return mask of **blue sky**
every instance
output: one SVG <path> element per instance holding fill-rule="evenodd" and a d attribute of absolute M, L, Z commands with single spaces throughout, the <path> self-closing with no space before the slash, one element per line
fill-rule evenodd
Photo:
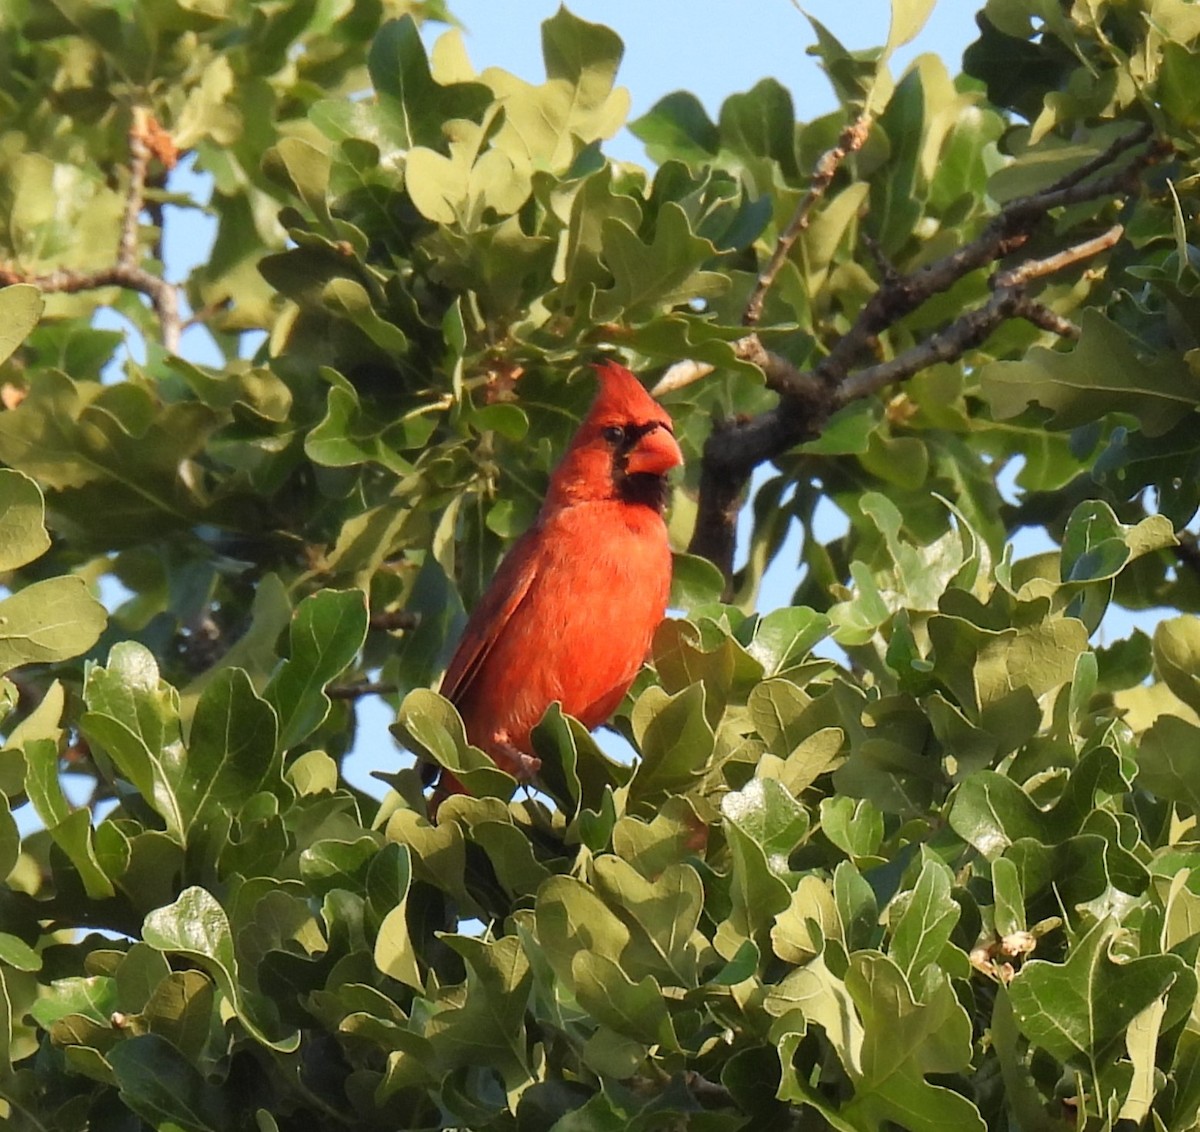
<path fill-rule="evenodd" d="M 802 7 L 785 0 L 574 0 L 568 6 L 576 16 L 611 27 L 623 39 L 626 49 L 618 80 L 631 91 L 633 119 L 648 110 L 660 97 L 678 89 L 696 94 L 714 118 L 724 98 L 770 75 L 791 90 L 799 119 L 809 120 L 837 107 L 816 60 L 805 53 L 816 39 L 805 13 L 822 23 L 849 49 L 881 46 L 887 39 L 890 16 L 889 0 L 811 0 Z M 539 25 L 560 7 L 556 0 L 522 0 L 518 3 L 489 0 L 450 0 L 451 9 L 466 27 L 466 47 L 477 70 L 497 65 L 531 82 L 543 76 Z M 939 0 L 918 39 L 898 52 L 894 63 L 901 69 L 919 52 L 941 55 L 955 73 L 964 47 L 976 37 L 975 4 L 961 0 Z M 641 146 L 627 133 L 606 148 L 613 157 L 641 161 Z M 427 25 L 427 39 L 436 38 L 436 25 Z"/>

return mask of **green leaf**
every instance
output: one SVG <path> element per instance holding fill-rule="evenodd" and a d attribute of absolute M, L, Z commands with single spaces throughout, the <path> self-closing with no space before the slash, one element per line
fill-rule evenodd
<path fill-rule="evenodd" d="M 960 916 L 960 908 L 950 895 L 953 878 L 949 868 L 940 860 L 930 855 L 925 858 L 916 884 L 903 903 L 899 919 L 891 924 L 892 934 L 889 954 L 903 973 L 911 986 L 919 985 L 917 980 L 929 966 L 937 962 Z"/>
<path fill-rule="evenodd" d="M 651 688 L 640 697 L 633 711 L 632 720 L 642 758 L 629 785 L 630 802 L 651 803 L 665 794 L 686 790 L 702 772 L 713 752 L 714 736 L 704 714 L 705 691 L 702 685 L 694 684 L 670 697 L 659 688 Z"/>
<path fill-rule="evenodd" d="M 8 877 L 19 859 L 21 836 L 16 820 L 13 816 L 11 803 L 4 792 L 0 790 L 0 875 Z"/>
<path fill-rule="evenodd" d="M 401 329 L 378 314 L 366 288 L 356 281 L 342 277 L 335 277 L 323 286 L 321 293 L 321 302 L 326 309 L 339 316 L 347 319 L 360 329 L 375 345 L 395 356 L 402 356 L 408 352 L 408 339 Z"/>
<path fill-rule="evenodd" d="M 325 837 L 315 841 L 301 853 L 299 862 L 301 878 L 317 896 L 323 897 L 335 889 L 359 893 L 365 888 L 364 878 L 369 865 L 377 855 L 379 847 L 375 837 L 366 834 L 347 840 Z"/>
<path fill-rule="evenodd" d="M 1094 804 L 1097 790 L 1118 793 L 1125 789 L 1117 756 L 1109 749 L 1101 747 L 1092 749 L 1077 765 L 1054 806 L 1046 810 L 1039 808 L 1030 795 L 1007 776 L 985 769 L 966 778 L 955 790 L 948 818 L 951 828 L 988 858 L 998 856 L 1010 845 L 1024 838 L 1045 844 L 1056 844 L 1078 833 Z"/>
<path fill-rule="evenodd" d="M 443 123 L 455 118 L 477 120 L 493 98 L 486 86 L 476 83 L 458 83 L 443 85 L 434 80 L 416 22 L 407 15 L 383 24 L 373 39 L 368 62 L 372 82 L 381 99 L 380 109 L 405 146 L 424 145 L 434 147 L 440 146 Z"/>
<path fill-rule="evenodd" d="M 56 680 L 47 691 L 37 709 L 10 738 L 10 742 L 21 742 L 25 755 L 24 791 L 51 837 L 71 862 L 89 897 L 98 900 L 114 896 L 115 890 L 97 855 L 90 812 L 86 808 L 73 810 L 64 794 L 59 774 L 60 721 L 64 711 L 65 699 L 63 686 Z"/>
<path fill-rule="evenodd" d="M 942 977 L 921 1003 L 916 1002 L 899 968 L 887 957 L 867 952 L 853 955 L 845 984 L 862 1016 L 864 1031 L 861 1074 L 855 1082 L 855 1096 L 842 1110 L 842 1115 L 857 1127 L 889 1119 L 902 1126 L 950 1132 L 983 1132 L 986 1126 L 976 1106 L 961 1094 L 925 1079 L 927 1074 L 960 1072 L 969 1065 L 971 1053 L 971 1021 L 951 988 L 949 980 Z"/>
<path fill-rule="evenodd" d="M 789 1014 L 798 1012 L 806 1022 L 818 1025 L 823 1029 L 844 1069 L 855 1078 L 861 1074 L 864 1028 L 856 1006 L 844 982 L 829 969 L 824 954 L 819 954 L 804 966 L 789 973 L 780 983 L 768 989 L 764 1005 L 768 1014 L 785 1021 Z M 806 1100 L 806 1094 L 798 1091 L 799 1081 L 786 1075 L 780 1086 L 779 1097 L 786 1100 Z"/>
<path fill-rule="evenodd" d="M 693 555 L 675 553 L 673 557 L 672 583 L 669 607 L 688 611 L 697 606 L 706 605 L 719 600 L 725 588 L 725 580 L 719 569 L 706 559 Z"/>
<path fill-rule="evenodd" d="M 697 984 L 697 958 L 692 938 L 703 908 L 704 894 L 700 877 L 692 867 L 681 864 L 668 866 L 653 881 L 643 878 L 632 865 L 616 856 L 602 855 L 593 863 L 597 893 L 612 907 L 622 909 L 632 922 L 639 925 L 653 952 L 653 972 L 660 982 L 669 979 L 673 984 L 690 988 Z M 631 958 L 625 966 L 630 967 L 633 962 Z"/>
<path fill-rule="evenodd" d="M 783 783 L 796 797 L 822 773 L 830 768 L 841 748 L 843 732 L 836 728 L 822 728 L 814 732 L 805 714 L 812 701 L 809 695 L 788 680 L 771 679 L 755 685 L 750 694 L 747 706 L 756 730 L 771 751 L 760 762 L 760 777 L 774 777 Z"/>
<path fill-rule="evenodd" d="M 613 85 L 623 52 L 620 38 L 609 28 L 586 22 L 563 7 L 542 24 L 542 45 L 548 82 L 536 87 L 495 68 L 485 75 L 504 111 L 504 123 L 492 143 L 495 148 L 536 169 L 564 173 L 584 145 L 615 135 L 627 116 L 630 101 L 628 92 Z"/>
<path fill-rule="evenodd" d="M 182 750 L 179 717 L 178 693 L 159 679 L 159 671 L 153 656 L 145 647 L 134 642 L 122 642 L 111 649 L 108 666 L 90 668 L 85 682 L 84 698 L 89 710 L 79 722 L 85 737 L 111 759 L 121 773 L 165 821 L 169 835 L 183 844 L 186 824 L 176 792 L 187 772 L 181 760 Z"/>
<path fill-rule="evenodd" d="M 106 547 L 116 540 L 141 541 L 149 524 L 192 524 L 201 505 L 196 483 L 186 475 L 189 459 L 203 447 L 219 420 L 215 411 L 193 399 L 163 404 L 145 387 L 126 382 L 110 386 L 75 381 L 54 370 L 39 370 L 26 398 L 14 409 L 0 414 L 0 460 L 33 476 L 44 488 L 59 491 L 55 509 L 69 513 L 82 530 Z"/>
<path fill-rule="evenodd" d="M 31 284 L 16 284 L 0 288 L 0 363 L 5 362 L 23 342 L 37 324 L 45 307 L 41 292 Z"/>
<path fill-rule="evenodd" d="M 899 47 L 912 41 L 925 25 L 934 7 L 936 0 L 891 0 L 891 14 L 889 32 L 884 54 L 889 55 Z"/>
<path fill-rule="evenodd" d="M 367 612 L 364 594 L 358 590 L 342 591 L 324 590 L 303 600 L 294 613 L 289 633 L 290 655 L 280 666 L 265 689 L 264 698 L 274 709 L 279 722 L 278 749 L 283 752 L 292 749 L 319 727 L 329 713 L 331 702 L 325 692 L 326 685 L 343 672 L 357 656 L 366 636 Z"/>
<path fill-rule="evenodd" d="M 704 689 L 705 711 L 710 723 L 716 725 L 739 677 L 739 668 L 746 672 L 746 666 L 740 663 L 745 654 L 736 641 L 724 632 L 705 632 L 711 625 L 667 618 L 656 629 L 652 643 L 651 655 L 663 689 L 672 695 L 696 684 Z"/>
<path fill-rule="evenodd" d="M 773 871 L 783 874 L 787 870 L 787 857 L 802 844 L 808 835 L 810 819 L 807 809 L 791 795 L 781 783 L 773 779 L 756 778 L 749 781 L 741 790 L 728 792 L 722 799 L 721 808 L 723 817 L 734 824 L 761 847 Z"/>
<path fill-rule="evenodd" d="M 1061 352 L 1034 345 L 1021 361 L 993 361 L 982 367 L 981 390 L 997 419 L 1005 420 L 1018 415 L 1034 402 L 1053 413 L 1047 426 L 1058 429 L 1073 428 L 1101 418 L 1105 413 L 1128 413 L 1136 418 L 1147 437 L 1160 436 L 1200 404 L 1200 380 L 1173 352 L 1158 354 L 1151 360 L 1143 359 L 1127 332 L 1093 308 L 1085 308 L 1081 322 L 1081 335 L 1073 350 Z"/>
<path fill-rule="evenodd" d="M 117 1044 L 107 1055 L 124 1103 L 154 1127 L 174 1127 L 193 1132 L 217 1132 L 224 1124 L 220 1091 L 206 1083 L 194 1064 L 165 1038 L 153 1033 L 129 1038 Z"/>
<path fill-rule="evenodd" d="M 1119 1114 L 1120 1119 L 1128 1119 L 1140 1123 L 1148 1115 L 1156 1093 L 1156 1059 L 1157 1045 L 1167 1004 L 1165 995 L 1143 1009 L 1128 1026 L 1125 1037 L 1126 1046 L 1133 1068 L 1133 1077 Z"/>
<path fill-rule="evenodd" d="M 1182 616 L 1161 621 L 1155 626 L 1152 640 L 1153 654 L 1156 669 L 1171 691 L 1195 711 L 1200 711 L 1200 618 L 1193 616 Z"/>
<path fill-rule="evenodd" d="M 415 753 L 453 772 L 470 792 L 478 797 L 510 798 L 516 789 L 516 779 L 499 769 L 485 752 L 467 743 L 463 723 L 453 705 L 443 697 L 426 689 L 416 689 L 406 696 L 399 709 L 396 723 L 392 725 L 393 733 Z"/>
<path fill-rule="evenodd" d="M 0 932 L 0 962 L 18 970 L 30 972 L 37 971 L 42 967 L 42 958 L 23 941 L 10 933 Z"/>
<path fill-rule="evenodd" d="M 151 1032 L 168 1040 L 173 1047 L 196 1062 L 202 1054 L 212 1031 L 215 998 L 213 981 L 204 973 L 197 970 L 169 971 L 157 984 L 141 1011 L 143 1019 Z"/>
<path fill-rule="evenodd" d="M 276 717 L 271 705 L 258 696 L 244 670 L 229 667 L 221 671 L 206 686 L 197 704 L 188 739 L 188 773 L 182 778 L 177 794 L 185 828 L 204 820 L 210 811 L 227 812 L 260 790 L 274 766 L 277 775 L 276 746 Z"/>
<path fill-rule="evenodd" d="M 791 97 L 786 88 L 775 79 L 762 79 L 748 92 L 730 95 L 721 106 L 719 129 L 722 146 L 748 158 L 768 158 L 778 164 L 786 180 L 792 183 L 798 176 L 794 141 L 795 115 Z"/>
<path fill-rule="evenodd" d="M 508 216 L 517 212 L 528 198 L 531 190 L 531 170 L 519 157 L 516 162 L 502 150 L 486 148 L 494 116 L 490 111 L 482 126 L 460 120 L 445 126 L 451 156 L 447 158 L 431 148 L 415 147 L 408 153 L 406 184 L 414 205 L 423 216 L 440 224 L 459 225 L 468 230 L 478 229 L 486 215 Z"/>
<path fill-rule="evenodd" d="M 558 978 L 570 981 L 572 977 L 572 958 L 579 951 L 587 951 L 620 959 L 631 938 L 628 928 L 588 885 L 567 876 L 553 876 L 545 882 L 537 895 L 535 914 L 537 938 L 545 956 Z"/>
<path fill-rule="evenodd" d="M 716 272 L 700 270 L 701 265 L 715 256 L 716 250 L 710 241 L 693 233 L 686 213 L 676 202 L 668 201 L 661 208 L 651 244 L 644 244 L 636 231 L 619 219 L 605 220 L 603 227 L 604 257 L 614 280 L 612 287 L 598 294 L 593 315 L 600 320 L 642 321 L 672 307 L 692 300 L 715 297 L 723 292 L 727 284 L 726 277 Z"/>
<path fill-rule="evenodd" d="M 328 155 L 309 142 L 299 137 L 282 137 L 274 148 L 264 156 L 264 169 L 269 175 L 281 180 L 285 178 L 297 194 L 327 227 L 333 227 L 327 199 L 331 162 Z"/>
<path fill-rule="evenodd" d="M 824 950 L 826 939 L 844 940 L 835 899 L 827 882 L 811 874 L 802 877 L 791 895 L 789 906 L 776 917 L 770 936 L 775 954 L 788 963 L 802 965 L 811 961 Z"/>
<path fill-rule="evenodd" d="M 27 663 L 55 663 L 80 655 L 96 643 L 107 622 L 107 614 L 103 607 L 91 594 L 85 580 L 74 576 L 59 576 L 35 582 L 0 601 L 0 674 Z"/>
<path fill-rule="evenodd" d="M 788 870 L 788 841 L 798 839 L 807 823 L 807 814 L 792 800 L 790 804 L 782 787 L 769 780 L 752 779 L 742 790 L 728 793 L 722 800 L 722 812 L 733 865 L 730 881 L 731 909 L 714 942 L 725 957 L 730 958 L 745 938 L 753 940 L 764 950 L 775 917 L 789 905 L 789 889 L 782 877 Z M 763 841 L 773 845 L 770 855 Z M 766 815 L 769 806 L 774 812 L 770 818 Z"/>
<path fill-rule="evenodd" d="M 535 752 L 542 761 L 540 777 L 546 790 L 553 796 L 568 815 L 573 816 L 583 807 L 594 809 L 601 805 L 605 792 L 624 785 L 632 775 L 632 768 L 609 758 L 579 721 L 563 715 L 559 704 L 555 701 L 530 734 Z"/>
<path fill-rule="evenodd" d="M 448 935 L 445 942 L 462 956 L 468 968 L 464 1004 L 439 1011 L 427 1022 L 425 1033 L 441 1061 L 451 1066 L 489 1066 L 499 1073 L 510 1091 L 519 1089 L 532 1079 L 524 1022 L 532 983 L 531 967 L 517 937 L 509 936 L 493 942 L 473 939 L 460 935 Z"/>
<path fill-rule="evenodd" d="M 849 599 L 832 606 L 829 611 L 829 619 L 833 629 L 832 635 L 835 641 L 846 647 L 864 644 L 872 639 L 879 627 L 889 619 L 891 613 L 870 570 L 865 563 L 857 561 L 850 564 L 851 575 L 855 585 L 854 590 Z"/>
<path fill-rule="evenodd" d="M 1195 773 L 1194 756 L 1200 736 L 1200 728 L 1174 715 L 1164 714 L 1158 717 L 1150 728 L 1142 735 L 1137 757 L 1137 785 L 1162 799 L 1183 805 L 1196 814 L 1200 814 L 1200 784 Z"/>
<path fill-rule="evenodd" d="M 194 886 L 183 890 L 173 903 L 151 913 L 144 921 L 142 933 L 145 942 L 161 951 L 181 954 L 197 964 L 210 974 L 249 1033 L 255 1040 L 282 1053 L 294 1052 L 300 1046 L 299 1032 L 285 1033 L 273 1040 L 249 1011 L 239 974 L 232 933 L 225 911 L 212 895 L 202 888 Z"/>
<path fill-rule="evenodd" d="M 1158 77 L 1158 96 L 1165 112 L 1181 126 L 1189 128 L 1200 126 L 1200 64 L 1193 50 L 1182 42 L 1171 42 L 1169 38 L 1162 46 L 1161 68 Z"/>
<path fill-rule="evenodd" d="M 50 546 L 50 540 L 44 524 L 44 503 L 41 491 L 33 480 L 19 472 L 8 469 L 0 469 L 0 571 L 5 572 L 16 569 L 41 556 Z"/>
<path fill-rule="evenodd" d="M 1169 521 L 1162 516 L 1151 516 L 1135 526 L 1126 526 L 1120 523 L 1107 503 L 1096 500 L 1082 502 L 1072 512 L 1063 535 L 1061 573 L 1064 582 L 1096 581 L 1112 578 L 1130 561 L 1142 554 L 1178 544 Z"/>
<path fill-rule="evenodd" d="M 615 1032 L 640 1043 L 658 1045 L 667 1051 L 677 1051 L 679 1046 L 660 986 L 649 974 L 634 982 L 616 962 L 603 955 L 580 950 L 571 958 L 572 982 L 579 1004 L 602 1024 Z"/>
<path fill-rule="evenodd" d="M 771 611 L 759 619 L 747 650 L 762 665 L 766 676 L 774 676 L 797 664 L 807 656 L 816 644 L 828 635 L 831 623 L 827 617 L 810 609 L 793 606 Z"/>
<path fill-rule="evenodd" d="M 373 902 L 381 895 L 381 888 L 386 887 L 388 908 L 382 919 L 375 941 L 373 952 L 374 964 L 386 975 L 419 990 L 423 985 L 408 924 L 407 902 L 411 881 L 411 860 L 407 846 L 390 844 L 381 851 L 372 863 L 368 877 L 368 886 Z"/>
<path fill-rule="evenodd" d="M 681 863 L 704 848 L 709 834 L 708 824 L 700 817 L 693 803 L 685 798 L 676 796 L 668 799 L 649 822 L 633 816 L 622 816 L 611 829 L 612 851 L 631 864 L 645 877 L 656 877 L 671 865 Z"/>
<path fill-rule="evenodd" d="M 1107 920 L 1100 920 L 1082 937 L 1074 942 L 1063 964 L 1034 959 L 1026 963 L 1008 988 L 1011 1002 L 1026 1036 L 1064 1062 L 1078 1054 L 1092 1055 L 1123 1033 L 1139 1014 L 1185 978 L 1194 991 L 1194 978 L 1178 955 L 1150 955 L 1115 963 L 1110 954 L 1115 926 Z"/>
<path fill-rule="evenodd" d="M 870 864 L 884 837 L 884 816 L 869 799 L 856 799 L 846 796 L 822 798 L 820 806 L 820 825 L 826 837 L 861 867 Z"/>
<path fill-rule="evenodd" d="M 660 165 L 672 159 L 703 164 L 710 162 L 717 151 L 719 143 L 719 132 L 708 116 L 700 100 L 689 91 L 677 91 L 663 97 L 643 116 L 629 123 L 628 130 L 644 143 L 651 160 Z"/>

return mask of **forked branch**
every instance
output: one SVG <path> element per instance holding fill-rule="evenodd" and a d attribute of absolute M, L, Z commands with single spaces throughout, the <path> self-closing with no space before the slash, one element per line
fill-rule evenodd
<path fill-rule="evenodd" d="M 72 293 L 115 286 L 138 292 L 148 297 L 158 319 L 163 346 L 170 352 L 178 353 L 182 330 L 177 287 L 141 267 L 139 253 L 140 215 L 146 206 L 146 186 L 150 160 L 155 156 L 170 169 L 178 156 L 168 136 L 145 107 L 134 107 L 129 134 L 129 179 L 115 262 L 111 266 L 88 272 L 62 268 L 43 274 L 25 273 L 8 266 L 0 266 L 0 285 L 30 283 L 45 293 Z"/>
<path fill-rule="evenodd" d="M 737 356 L 762 368 L 768 387 L 779 394 L 779 404 L 755 417 L 716 424 L 705 446 L 701 468 L 699 506 L 690 550 L 712 560 L 731 580 L 736 520 L 753 469 L 800 443 L 818 437 L 832 414 L 854 400 L 869 397 L 935 364 L 956 361 L 981 344 L 1003 323 L 1017 317 L 1065 338 L 1078 338 L 1078 327 L 1028 294 L 1032 282 L 1090 259 L 1115 246 L 1124 231 L 1119 225 L 1042 258 L 1028 258 L 993 273 L 989 300 L 890 360 L 876 360 L 879 337 L 936 295 L 945 292 L 971 273 L 1008 257 L 1026 244 L 1051 211 L 1072 204 L 1131 194 L 1137 190 L 1143 170 L 1164 156 L 1163 146 L 1151 143 L 1122 167 L 1105 174 L 1121 156 L 1149 141 L 1151 130 L 1146 126 L 1116 140 L 1102 153 L 1038 193 L 1006 203 L 974 240 L 913 272 L 901 273 L 881 265 L 881 281 L 850 327 L 812 369 L 805 371 L 766 349 L 754 330 L 733 345 Z M 812 185 L 774 250 L 747 305 L 744 321 L 753 328 L 760 318 L 765 295 L 841 161 L 865 140 L 866 123 L 861 118 L 844 132 L 838 146 L 820 159 Z M 686 361 L 671 367 L 656 386 L 656 393 L 676 389 L 712 371 L 708 364 Z"/>

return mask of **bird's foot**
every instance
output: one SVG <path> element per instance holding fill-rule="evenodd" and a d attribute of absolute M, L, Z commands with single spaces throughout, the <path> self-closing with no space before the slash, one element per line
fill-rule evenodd
<path fill-rule="evenodd" d="M 515 778 L 518 782 L 525 783 L 531 781 L 541 768 L 541 760 L 520 750 L 501 736 L 491 752 L 498 767 Z"/>

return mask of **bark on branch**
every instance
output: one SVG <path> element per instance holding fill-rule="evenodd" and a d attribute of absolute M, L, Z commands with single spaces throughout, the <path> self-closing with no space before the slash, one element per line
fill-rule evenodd
<path fill-rule="evenodd" d="M 168 136 L 145 108 L 135 106 L 128 135 L 129 149 L 129 179 L 115 262 L 112 266 L 88 272 L 63 268 L 38 275 L 0 265 L 0 285 L 30 283 L 45 293 L 72 293 L 115 286 L 138 292 L 148 297 L 158 319 L 162 344 L 169 352 L 178 353 L 182 330 L 177 287 L 141 267 L 139 252 L 140 215 L 146 206 L 146 183 L 151 157 L 158 157 L 168 168 L 174 164 L 177 154 Z"/>
<path fill-rule="evenodd" d="M 1042 258 L 1025 259 L 992 274 L 989 300 L 894 358 L 876 362 L 879 335 L 969 274 L 1006 258 L 1026 244 L 1051 212 L 1062 207 L 1136 192 L 1144 168 L 1160 159 L 1166 151 L 1158 144 L 1145 145 L 1152 131 L 1146 126 L 1116 140 L 1103 152 L 1042 191 L 1007 202 L 974 239 L 912 273 L 900 273 L 879 261 L 881 281 L 850 327 L 812 369 L 805 371 L 766 349 L 754 331 L 733 344 L 737 356 L 762 368 L 768 387 L 781 395 L 776 406 L 754 417 L 716 423 L 706 443 L 701 465 L 698 515 L 689 550 L 712 560 L 731 580 L 737 516 L 753 469 L 803 442 L 817 438 L 834 412 L 855 400 L 871 396 L 935 364 L 954 361 L 981 344 L 1004 322 L 1017 317 L 1065 338 L 1078 338 L 1078 327 L 1034 299 L 1027 291 L 1034 281 L 1101 254 L 1119 241 L 1123 230 L 1120 225 Z M 867 123 L 860 118 L 819 162 L 811 188 L 778 243 L 746 307 L 745 323 L 757 325 L 765 295 L 841 161 L 864 141 Z M 708 364 L 686 361 L 670 368 L 656 386 L 656 393 L 676 389 L 712 371 Z M 1142 145 L 1143 150 L 1120 168 L 1112 169 L 1119 158 Z"/>

